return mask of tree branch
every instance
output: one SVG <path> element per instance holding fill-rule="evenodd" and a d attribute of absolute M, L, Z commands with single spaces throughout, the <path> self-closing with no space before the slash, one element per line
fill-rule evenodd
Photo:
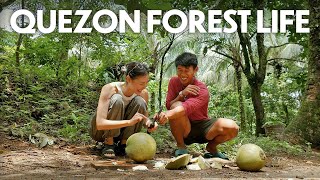
<path fill-rule="evenodd" d="M 288 43 L 290 42 L 282 44 L 281 45 L 273 46 L 268 47 L 267 51 L 266 52 L 266 56 L 268 56 L 269 52 L 272 48 L 277 48 L 291 44 L 299 45 L 301 44 L 293 43 Z"/>
<path fill-rule="evenodd" d="M 243 36 L 241 32 L 241 28 L 238 28 L 237 32 L 240 40 L 240 44 L 242 48 L 242 52 L 244 57 L 245 65 L 246 66 L 243 66 L 241 65 L 243 71 L 249 81 L 251 81 L 252 77 L 251 75 L 250 60 L 248 53 L 247 47 Z M 239 22 L 236 23 L 239 25 Z"/>
<path fill-rule="evenodd" d="M 175 34 L 173 34 L 172 37 L 169 37 L 170 41 L 162 56 L 160 70 L 160 74 L 159 89 L 159 109 L 161 109 L 161 100 L 162 98 L 161 99 L 162 92 L 161 85 L 162 87 L 162 82 L 163 70 L 163 66 L 166 53 L 168 52 L 172 45 L 175 39 Z"/>
<path fill-rule="evenodd" d="M 272 46 L 268 47 L 268 49 L 281 47 L 289 44 L 294 44 L 292 43 L 285 43 L 280 45 L 274 46 Z"/>
<path fill-rule="evenodd" d="M 245 35 L 244 40 L 245 38 L 246 42 L 248 48 L 249 56 L 253 69 L 256 74 L 258 74 L 258 70 L 256 65 L 258 64 L 254 61 L 254 60 L 252 48 L 250 40 L 248 36 L 249 35 Z"/>
<path fill-rule="evenodd" d="M 241 67 L 242 69 L 243 67 L 242 63 L 233 57 L 224 53 L 220 52 L 216 50 L 212 50 L 211 48 L 212 51 L 227 58 L 231 59 L 233 61 L 238 63 Z"/>
<path fill-rule="evenodd" d="M 288 58 L 272 58 L 267 60 L 268 62 L 277 60 L 281 60 L 292 61 L 297 62 L 306 63 L 306 62 L 299 60 L 292 59 Z"/>

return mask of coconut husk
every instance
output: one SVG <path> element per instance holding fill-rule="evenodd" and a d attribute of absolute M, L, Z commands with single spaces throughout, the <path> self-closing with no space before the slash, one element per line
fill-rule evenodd
<path fill-rule="evenodd" d="M 164 167 L 167 169 L 173 170 L 175 169 L 179 169 L 186 166 L 190 161 L 191 157 L 191 155 L 189 154 L 183 154 L 185 155 L 181 155 L 175 158 L 168 162 L 168 164 Z"/>

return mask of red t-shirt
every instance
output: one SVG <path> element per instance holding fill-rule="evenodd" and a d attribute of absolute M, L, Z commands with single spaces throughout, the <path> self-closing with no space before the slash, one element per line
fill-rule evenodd
<path fill-rule="evenodd" d="M 208 113 L 209 93 L 207 88 L 205 84 L 200 81 L 196 79 L 194 79 L 193 85 L 200 87 L 199 95 L 193 96 L 195 95 L 188 95 L 182 103 L 183 106 L 190 121 L 201 120 L 209 120 Z M 176 98 L 179 94 L 179 92 L 183 90 L 185 88 L 180 81 L 178 77 L 172 77 L 169 82 L 168 88 L 168 92 L 166 98 L 166 107 L 169 111 L 170 107 L 170 102 Z"/>

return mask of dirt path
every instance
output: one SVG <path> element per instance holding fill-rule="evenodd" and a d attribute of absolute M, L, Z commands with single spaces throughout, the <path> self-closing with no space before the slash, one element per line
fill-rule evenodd
<path fill-rule="evenodd" d="M 307 159 L 303 158 L 290 157 L 280 157 L 268 158 L 267 166 L 263 168 L 261 172 L 247 172 L 241 171 L 235 167 L 226 167 L 222 169 L 212 169 L 196 171 L 186 170 L 159 170 L 151 168 L 147 171 L 134 171 L 131 169 L 126 170 L 96 169 L 92 166 L 92 162 L 104 160 L 98 156 L 97 151 L 94 151 L 92 147 L 86 146 L 77 147 L 75 146 L 59 146 L 57 145 L 40 149 L 29 143 L 20 141 L 7 136 L 0 132 L 0 179 L 94 179 L 98 178 L 115 179 L 186 179 L 213 178 L 300 178 L 320 178 L 320 168 L 319 153 L 315 159 L 311 157 Z M 169 159 L 169 155 L 163 155 L 157 154 L 156 160 L 163 159 Z"/>

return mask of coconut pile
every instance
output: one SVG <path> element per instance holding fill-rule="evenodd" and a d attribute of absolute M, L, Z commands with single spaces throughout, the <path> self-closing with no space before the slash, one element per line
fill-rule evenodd
<path fill-rule="evenodd" d="M 168 161 L 151 161 L 154 165 L 153 168 L 158 169 L 165 169 L 172 170 L 183 169 L 185 168 L 189 170 L 201 170 L 213 168 L 218 169 L 222 169 L 223 166 L 227 166 L 231 167 L 234 162 L 217 158 L 204 159 L 201 155 L 197 157 L 193 158 L 190 154 L 186 154 L 173 158 Z M 143 163 L 148 161 L 154 159 L 156 151 L 156 143 L 152 136 L 148 134 L 144 133 L 136 133 L 128 138 L 127 143 L 126 152 L 129 158 L 138 163 Z M 238 150 L 236 158 L 236 166 L 240 169 L 246 171 L 258 171 L 265 166 L 266 157 L 263 150 L 258 146 L 254 144 L 246 144 L 241 146 Z M 140 165 L 133 167 L 133 171 L 142 170 L 148 170 L 148 167 L 144 165 Z"/>

